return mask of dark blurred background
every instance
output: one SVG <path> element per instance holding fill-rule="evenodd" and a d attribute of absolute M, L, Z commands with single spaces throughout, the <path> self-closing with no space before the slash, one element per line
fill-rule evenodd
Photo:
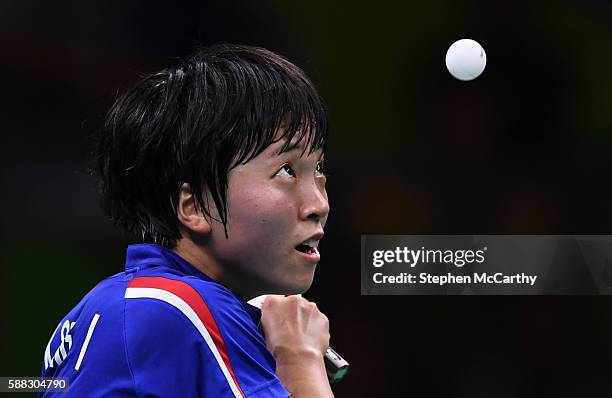
<path fill-rule="evenodd" d="M 100 209 L 94 181 L 87 173 L 93 134 L 116 95 L 134 84 L 141 75 L 169 66 L 199 46 L 223 41 L 262 46 L 286 56 L 306 71 L 328 103 L 332 131 L 327 159 L 330 173 L 328 187 L 332 208 L 315 283 L 308 294 L 331 319 L 332 345 L 353 365 L 348 377 L 333 388 L 337 397 L 609 397 L 612 392 L 612 300 L 608 297 L 373 297 L 360 295 L 360 235 L 368 233 L 403 234 L 606 234 L 612 232 L 612 116 L 612 3 L 603 0 L 358 2 L 300 1 L 165 2 L 161 1 L 6 1 L 0 2 L 0 32 L 2 196 L 0 326 L 0 376 L 39 376 L 44 348 L 58 321 L 100 280 L 123 269 L 126 244 L 133 242 L 111 226 Z M 484 75 L 471 82 L 458 82 L 448 74 L 443 59 L 450 44 L 461 38 L 474 38 L 485 48 L 488 60 Z"/>

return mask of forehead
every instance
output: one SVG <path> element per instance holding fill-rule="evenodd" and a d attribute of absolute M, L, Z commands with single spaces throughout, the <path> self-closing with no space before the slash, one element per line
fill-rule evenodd
<path fill-rule="evenodd" d="M 252 152 L 245 160 L 240 160 L 235 166 L 269 161 L 273 161 L 281 157 L 285 157 L 314 158 L 323 160 L 325 149 L 325 134 L 320 131 L 308 129 L 291 131 L 284 125 L 276 130 L 274 138 L 258 151 L 256 155 Z"/>
<path fill-rule="evenodd" d="M 311 146 L 306 147 L 307 143 L 306 138 L 300 141 L 294 138 L 289 144 L 285 150 L 283 150 L 287 142 L 287 138 L 282 138 L 272 143 L 256 156 L 247 161 L 236 165 L 237 168 L 242 169 L 242 168 L 259 167 L 278 166 L 278 160 L 282 161 L 299 158 L 309 161 L 317 160 L 315 161 L 323 160 L 324 154 L 323 148 L 315 149 L 310 153 Z"/>
<path fill-rule="evenodd" d="M 321 156 L 324 150 L 321 148 L 313 150 L 311 142 L 310 144 L 307 135 L 301 139 L 295 135 L 289 143 L 286 137 L 281 138 L 267 147 L 262 154 L 265 154 L 269 157 L 276 157 L 285 154 L 296 154 L 300 156 Z"/>

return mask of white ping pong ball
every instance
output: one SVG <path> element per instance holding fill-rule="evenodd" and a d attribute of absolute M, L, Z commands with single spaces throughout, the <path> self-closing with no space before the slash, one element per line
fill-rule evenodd
<path fill-rule="evenodd" d="M 486 53 L 479 43 L 470 39 L 461 39 L 452 44 L 447 51 L 445 60 L 447 68 L 452 76 L 459 80 L 468 81 L 475 79 L 484 71 L 486 64 Z"/>

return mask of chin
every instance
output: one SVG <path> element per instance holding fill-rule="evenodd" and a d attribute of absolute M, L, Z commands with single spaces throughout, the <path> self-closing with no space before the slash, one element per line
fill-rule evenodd
<path fill-rule="evenodd" d="M 312 280 L 311 280 L 307 283 L 300 285 L 294 286 L 290 289 L 292 293 L 285 293 L 289 295 L 301 294 L 306 293 L 310 288 L 312 284 Z"/>
<path fill-rule="evenodd" d="M 266 292 L 266 294 L 289 295 L 303 294 L 309 290 L 314 280 L 314 273 L 303 274 L 299 277 L 295 274 L 287 278 L 275 278 L 267 279 L 265 285 L 266 285 L 262 290 Z"/>
<path fill-rule="evenodd" d="M 298 288 L 292 289 L 287 293 L 284 294 L 289 295 L 303 294 L 307 292 L 309 290 L 310 286 L 310 285 L 307 286 L 302 288 Z"/>
<path fill-rule="evenodd" d="M 307 282 L 309 283 L 277 286 L 275 294 L 284 295 L 291 295 L 302 294 L 308 291 L 312 285 L 312 281 Z"/>

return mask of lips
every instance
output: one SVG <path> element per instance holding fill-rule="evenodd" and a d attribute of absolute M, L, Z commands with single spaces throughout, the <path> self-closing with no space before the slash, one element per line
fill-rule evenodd
<path fill-rule="evenodd" d="M 319 262 L 320 258 L 320 254 L 317 249 L 318 248 L 311 248 L 308 252 L 304 252 L 300 251 L 296 248 L 296 253 L 301 257 L 310 262 L 316 263 Z"/>
<path fill-rule="evenodd" d="M 320 255 L 317 249 L 320 240 L 323 236 L 323 231 L 319 231 L 312 235 L 301 243 L 295 246 L 295 250 L 299 252 L 302 256 L 311 261 L 319 261 Z"/>
<path fill-rule="evenodd" d="M 322 230 L 312 235 L 303 241 L 294 248 L 299 251 L 305 253 L 311 253 L 317 249 L 320 240 L 324 234 Z"/>
<path fill-rule="evenodd" d="M 303 253 L 311 253 L 315 251 L 316 251 L 318 244 L 318 240 L 313 239 L 309 239 L 304 242 L 296 246 L 296 250 L 297 250 Z"/>

